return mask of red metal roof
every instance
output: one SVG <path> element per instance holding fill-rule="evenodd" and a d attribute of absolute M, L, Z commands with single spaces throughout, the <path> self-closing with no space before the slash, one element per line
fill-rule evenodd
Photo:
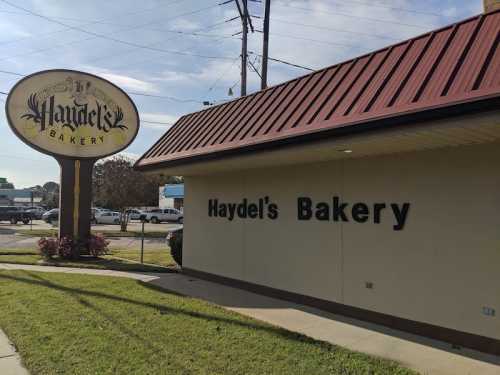
<path fill-rule="evenodd" d="M 475 17 L 327 68 L 232 101 L 181 117 L 135 165 L 140 169 L 195 160 L 205 156 L 221 156 L 229 152 L 247 151 L 262 146 L 276 147 L 278 141 L 289 141 L 313 134 L 319 137 L 332 136 L 337 129 L 354 130 L 364 124 L 386 119 L 396 120 L 410 114 L 487 100 L 500 97 L 500 11 Z"/>

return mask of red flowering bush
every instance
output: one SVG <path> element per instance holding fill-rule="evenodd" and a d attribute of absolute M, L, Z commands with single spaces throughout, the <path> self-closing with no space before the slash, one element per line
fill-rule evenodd
<path fill-rule="evenodd" d="M 65 237 L 60 238 L 58 245 L 58 254 L 61 258 L 68 259 L 74 259 L 78 258 L 79 254 L 78 248 L 76 243 L 75 242 L 72 238 L 68 236 L 63 236 Z"/>
<path fill-rule="evenodd" d="M 108 251 L 109 240 L 108 242 L 103 235 L 104 234 L 98 234 L 94 235 L 92 234 L 89 239 L 88 242 L 87 247 L 89 252 L 91 256 L 96 257 L 106 254 Z"/>
<path fill-rule="evenodd" d="M 58 240 L 55 238 L 47 238 L 43 237 L 37 242 L 38 246 L 38 250 L 43 258 L 48 259 L 52 258 L 53 256 L 57 255 L 58 251 Z"/>

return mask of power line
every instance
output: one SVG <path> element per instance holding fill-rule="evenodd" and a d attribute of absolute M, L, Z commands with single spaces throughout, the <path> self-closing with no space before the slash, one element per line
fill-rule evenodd
<path fill-rule="evenodd" d="M 115 31 L 106 35 L 111 35 L 125 31 L 135 30 L 149 26 L 155 23 L 168 21 L 182 17 L 192 15 L 212 8 L 216 6 L 210 6 L 179 14 L 169 18 L 164 18 L 159 21 L 155 21 L 146 23 L 142 23 L 137 25 L 132 26 L 128 26 Z M 37 53 L 41 53 L 55 49 L 59 48 L 59 47 L 91 40 L 99 38 L 94 36 L 93 37 L 81 39 L 65 43 L 58 44 L 58 45 L 32 51 L 0 59 L 0 61 L 5 60 L 9 60 L 14 58 L 19 57 L 30 55 Z M 166 41 L 160 41 L 162 42 L 149 44 L 145 47 L 152 47 L 152 46 L 164 43 Z M 104 58 L 109 58 L 107 57 L 102 57 L 95 60 L 98 61 Z M 112 57 L 117 55 L 115 52 Z M 174 39 L 172 38 L 167 40 Z M 135 48 L 139 49 L 138 47 Z"/>
<path fill-rule="evenodd" d="M 232 62 L 233 63 L 228 64 L 229 66 L 227 70 L 223 70 L 220 76 L 216 78 L 216 80 L 212 83 L 207 91 L 209 92 L 213 90 L 216 86 L 219 81 L 232 70 L 232 69 L 236 63 L 240 58 L 238 55 Z M 234 1 L 232 0 L 231 0 L 229 1 Z"/>
<path fill-rule="evenodd" d="M 187 0 L 177 0 L 162 5 L 136 11 L 124 13 L 111 17 L 107 17 L 100 20 L 92 20 L 91 22 L 85 23 L 79 25 L 80 27 L 93 25 L 97 23 L 101 23 L 109 19 L 115 19 L 118 17 L 122 17 L 140 14 L 149 12 L 155 10 L 159 8 L 167 7 Z M 4 45 L 8 44 L 15 43 L 21 40 L 33 38 L 35 36 L 38 38 L 46 36 L 55 34 L 59 34 L 69 29 L 67 28 L 54 31 L 40 34 L 32 35 L 15 39 L 15 40 L 0 42 L 0 45 Z M 25 12 L 16 12 L 2 11 L 0 12 L 12 13 L 22 15 L 34 16 L 33 15 Z M 81 22 L 81 20 L 72 18 L 64 17 L 58 17 L 54 16 L 51 18 L 60 19 L 65 19 L 79 21 Z"/>
<path fill-rule="evenodd" d="M 166 125 L 170 126 L 174 125 L 173 123 L 161 122 L 152 121 L 142 120 L 141 118 L 140 122 L 142 123 L 155 124 L 162 125 Z"/>
<path fill-rule="evenodd" d="M 315 71 L 318 69 L 315 69 L 307 67 L 297 64 L 288 62 L 280 59 L 268 57 L 268 61 L 269 60 L 287 65 L 302 69 L 310 71 Z M 251 51 L 249 51 L 249 54 L 252 54 L 262 57 L 262 55 Z"/>
<path fill-rule="evenodd" d="M 331 42 L 320 40 L 315 39 L 296 36 L 276 33 L 269 33 L 269 35 L 275 36 L 292 39 L 308 41 L 324 44 L 336 46 L 348 47 L 351 48 L 362 49 L 361 47 L 351 44 L 341 43 L 335 42 Z"/>
<path fill-rule="evenodd" d="M 365 36 L 378 38 L 392 40 L 396 41 L 400 39 L 378 34 L 368 33 L 361 32 L 342 29 L 339 29 L 323 26 L 295 22 L 273 17 L 272 20 L 281 23 L 294 25 L 313 28 L 320 29 L 337 32 L 347 33 L 361 35 Z"/>
<path fill-rule="evenodd" d="M 19 76 L 23 77 L 26 75 L 22 74 L 9 71 L 1 70 L 0 69 L 0 73 L 4 73 L 5 74 Z"/>
<path fill-rule="evenodd" d="M 2 2 L 11 6 L 15 8 L 24 10 L 29 13 L 46 20 L 81 32 L 90 35 L 122 44 L 132 46 L 137 48 L 150 50 L 158 52 L 180 55 L 198 57 L 210 59 L 223 59 L 221 60 L 233 59 L 230 57 L 224 56 L 202 55 L 203 54 L 186 53 L 181 51 L 169 50 L 158 48 L 149 47 L 144 45 L 127 41 L 120 39 L 110 37 L 103 34 L 93 32 L 83 29 L 79 27 L 69 25 L 42 15 L 25 8 L 16 5 L 6 0 L 0 0 Z M 212 8 L 215 6 L 211 6 L 204 9 Z"/>
<path fill-rule="evenodd" d="M 440 17 L 442 15 L 440 14 L 427 11 L 423 11 L 414 9 L 409 9 L 400 7 L 396 7 L 371 3 L 355 0 L 349 0 L 349 3 L 354 3 L 367 6 L 374 7 L 389 9 L 404 12 L 429 15 Z M 333 2 L 337 3 L 342 6 L 349 6 L 346 4 L 342 4 L 337 1 Z"/>
<path fill-rule="evenodd" d="M 177 102 L 183 103 L 187 103 L 191 102 L 192 103 L 203 104 L 203 101 L 196 100 L 192 99 L 183 99 L 171 96 L 162 95 L 150 94 L 138 92 L 132 92 L 123 90 L 127 93 L 127 94 L 137 96 L 150 97 L 157 98 L 166 99 Z M 18 76 L 25 77 L 26 75 L 18 73 L 5 71 L 0 70 L 0 73 L 3 73 Z M 9 94 L 0 90 L 0 94 L 7 95 Z"/>
<path fill-rule="evenodd" d="M 368 17 L 339 12 L 334 12 L 314 9 L 297 6 L 283 3 L 284 4 L 276 4 L 276 6 L 285 7 L 302 10 L 309 12 L 316 13 L 322 13 L 332 15 L 336 15 L 353 18 L 360 19 L 368 20 L 370 21 L 388 24 L 393 24 L 423 29 L 426 30 L 433 26 L 426 26 L 406 23 L 394 21 L 384 20 Z M 3 1 L 5 0 L 0 0 Z"/>
<path fill-rule="evenodd" d="M 128 94 L 131 95 L 139 96 L 156 98 L 167 99 L 178 102 L 183 103 L 187 103 L 191 102 L 192 103 L 203 104 L 203 101 L 196 100 L 192 99 L 182 99 L 170 96 L 161 95 L 151 94 L 136 92 L 131 92 L 127 91 Z"/>

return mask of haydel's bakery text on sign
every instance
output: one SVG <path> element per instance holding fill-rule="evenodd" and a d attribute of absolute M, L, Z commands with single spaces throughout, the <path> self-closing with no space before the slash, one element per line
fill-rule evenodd
<path fill-rule="evenodd" d="M 76 158 L 97 158 L 115 153 L 125 148 L 136 136 L 139 124 L 137 110 L 127 95 L 120 89 L 106 80 L 86 73 L 64 70 L 56 70 L 37 73 L 22 80 L 14 87 L 6 105 L 9 122 L 13 130 L 23 141 L 45 153 Z"/>

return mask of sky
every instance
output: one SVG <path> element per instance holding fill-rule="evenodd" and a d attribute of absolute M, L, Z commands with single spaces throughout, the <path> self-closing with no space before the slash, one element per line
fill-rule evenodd
<path fill-rule="evenodd" d="M 22 76 L 41 70 L 60 68 L 79 70 L 95 74 L 111 81 L 127 91 L 138 107 L 142 122 L 137 138 L 122 154 L 137 159 L 182 115 L 204 108 L 205 101 L 215 104 L 240 96 L 241 23 L 238 18 L 236 3 L 222 0 L 92 0 L 81 1 L 60 0 L 0 0 L 0 92 L 7 93 Z M 270 29 L 269 56 L 310 69 L 323 68 L 387 46 L 480 13 L 482 9 L 482 0 L 272 0 Z M 59 167 L 55 159 L 32 149 L 17 138 L 10 129 L 3 110 L 0 116 L 0 177 L 5 177 L 19 189 L 59 180 Z M 263 3 L 249 0 L 249 8 L 255 32 L 249 34 L 249 59 L 259 71 L 262 48 L 262 33 Z M 305 69 L 270 61 L 268 72 L 269 85 L 274 85 L 308 73 Z M 260 90 L 260 77 L 249 68 L 247 93 Z M 4 105 L 6 95 L 0 94 L 0 104 Z M 228 96 L 229 87 L 233 90 L 234 96 Z"/>

